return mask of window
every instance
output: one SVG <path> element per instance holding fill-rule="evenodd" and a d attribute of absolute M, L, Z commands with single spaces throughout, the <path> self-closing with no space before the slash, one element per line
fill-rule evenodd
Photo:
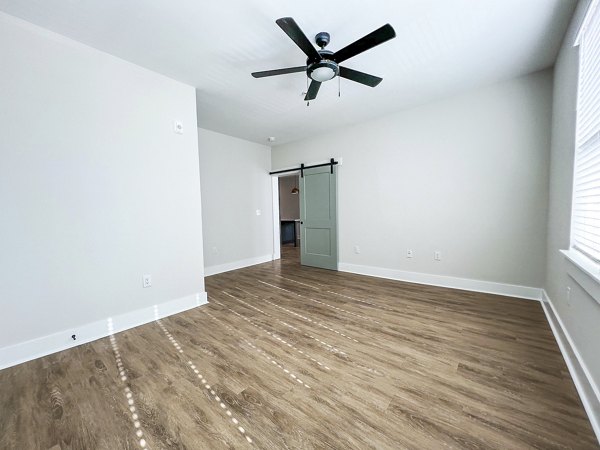
<path fill-rule="evenodd" d="M 600 265 L 600 13 L 599 0 L 592 0 L 576 42 L 579 47 L 579 70 L 575 159 L 571 238 L 571 247 Z"/>

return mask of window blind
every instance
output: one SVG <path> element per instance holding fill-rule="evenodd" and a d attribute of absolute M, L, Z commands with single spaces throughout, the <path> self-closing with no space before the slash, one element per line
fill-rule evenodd
<path fill-rule="evenodd" d="M 591 4 L 578 39 L 579 47 L 579 71 L 577 113 L 577 122 L 572 219 L 572 247 L 584 254 L 596 262 L 600 264 L 600 9 L 598 0 L 594 0 Z"/>

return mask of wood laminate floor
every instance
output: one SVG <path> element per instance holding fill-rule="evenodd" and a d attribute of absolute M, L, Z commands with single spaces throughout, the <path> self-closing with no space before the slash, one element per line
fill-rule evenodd
<path fill-rule="evenodd" d="M 540 305 L 532 301 L 390 281 L 298 266 L 294 248 L 284 247 L 284 260 L 206 278 L 210 304 L 88 344 L 0 371 L 0 449 L 219 449 L 223 448 L 318 449 L 376 448 L 381 449 L 522 449 L 598 449 L 598 445 Z"/>

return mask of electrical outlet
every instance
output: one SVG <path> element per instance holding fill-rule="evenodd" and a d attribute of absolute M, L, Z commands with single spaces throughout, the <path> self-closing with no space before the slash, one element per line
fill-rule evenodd
<path fill-rule="evenodd" d="M 262 213 L 260 209 L 256 209 L 256 216 L 261 216 Z"/>
<path fill-rule="evenodd" d="M 437 261 L 441 261 L 441 251 L 435 251 L 434 254 L 434 260 Z"/>
<path fill-rule="evenodd" d="M 152 282 L 151 275 L 149 274 L 144 274 L 143 277 L 143 286 L 144 288 L 148 288 L 152 286 Z"/>
<path fill-rule="evenodd" d="M 357 245 L 355 245 L 354 248 L 354 253 L 356 254 L 360 254 L 361 252 L 360 247 Z"/>
<path fill-rule="evenodd" d="M 413 258 L 413 251 L 411 249 L 407 249 L 406 256 L 408 258 Z"/>

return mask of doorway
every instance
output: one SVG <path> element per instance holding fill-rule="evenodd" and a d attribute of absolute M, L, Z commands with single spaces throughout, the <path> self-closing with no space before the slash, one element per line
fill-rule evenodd
<path fill-rule="evenodd" d="M 293 260 L 300 261 L 300 245 L 301 241 L 300 224 L 300 192 L 299 187 L 300 177 L 296 174 L 278 177 L 279 197 L 279 224 L 280 236 L 281 258 L 285 260 Z"/>
<path fill-rule="evenodd" d="M 301 166 L 301 170 L 284 170 L 272 173 L 273 179 L 274 259 L 280 258 L 285 262 L 293 262 L 308 266 L 337 270 L 338 265 L 337 218 L 337 162 L 331 159 L 330 163 Z"/>

